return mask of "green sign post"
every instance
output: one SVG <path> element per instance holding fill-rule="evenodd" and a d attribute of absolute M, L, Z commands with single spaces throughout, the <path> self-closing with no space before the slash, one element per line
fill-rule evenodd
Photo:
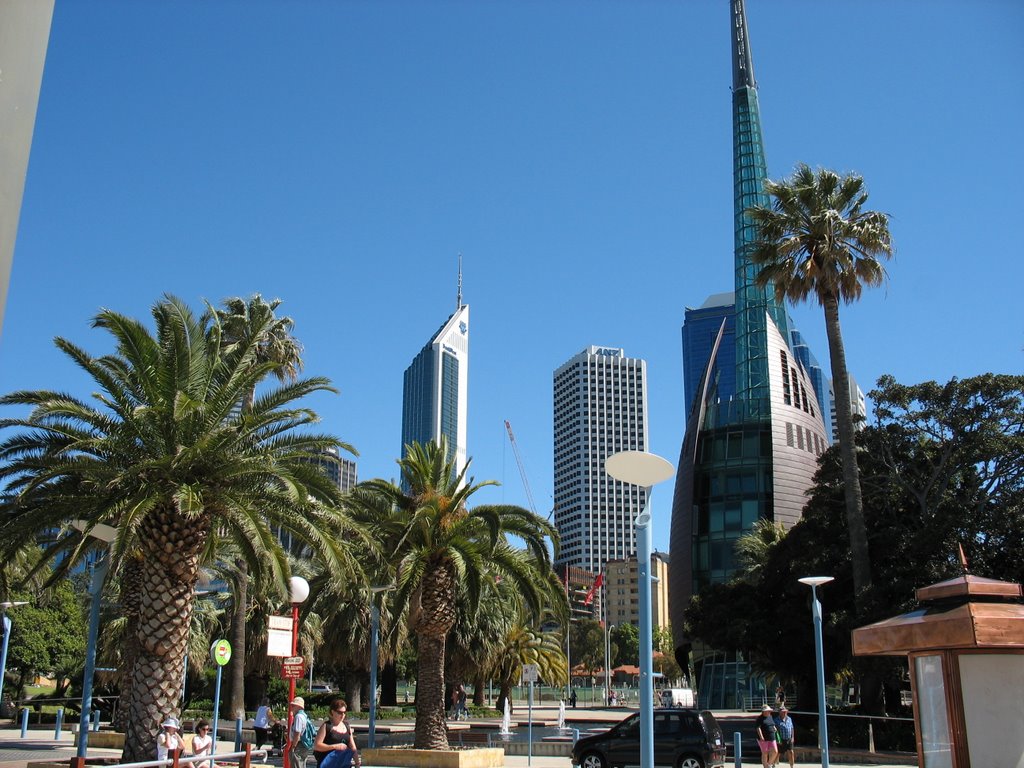
<path fill-rule="evenodd" d="M 223 666 L 231 660 L 231 646 L 227 639 L 218 639 L 211 646 L 210 651 L 211 657 L 216 665 L 216 673 L 215 694 L 213 711 L 211 756 L 215 753 L 216 749 L 218 729 L 218 718 Z"/>

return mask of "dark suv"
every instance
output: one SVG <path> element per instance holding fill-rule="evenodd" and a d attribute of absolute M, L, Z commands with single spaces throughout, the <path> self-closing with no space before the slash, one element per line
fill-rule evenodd
<path fill-rule="evenodd" d="M 656 765 L 677 768 L 720 768 L 724 766 L 726 751 L 721 729 L 711 712 L 692 709 L 654 709 L 654 757 Z M 612 768 L 629 765 L 640 765 L 640 714 L 633 714 L 613 727 L 606 733 L 579 739 L 573 747 L 572 764 L 584 768 Z"/>

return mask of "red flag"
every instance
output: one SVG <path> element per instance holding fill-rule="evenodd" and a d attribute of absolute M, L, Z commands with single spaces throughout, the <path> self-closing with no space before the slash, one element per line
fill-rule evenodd
<path fill-rule="evenodd" d="M 597 589 L 603 585 L 603 572 L 598 575 L 589 591 L 588 592 L 584 600 L 584 605 L 591 605 Z"/>

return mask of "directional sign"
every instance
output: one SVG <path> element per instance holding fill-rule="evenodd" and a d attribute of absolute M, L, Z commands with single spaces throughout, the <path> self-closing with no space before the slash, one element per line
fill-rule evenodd
<path fill-rule="evenodd" d="M 282 679 L 302 679 L 305 675 L 304 659 L 299 655 L 294 657 L 287 657 L 282 659 Z"/>
<path fill-rule="evenodd" d="M 219 666 L 224 666 L 230 661 L 232 649 L 230 643 L 225 639 L 219 639 L 212 644 L 210 650 L 211 656 L 214 662 Z"/>
<path fill-rule="evenodd" d="M 270 616 L 268 627 L 268 646 L 267 655 L 275 657 L 289 657 L 292 652 L 292 640 L 293 618 L 286 616 Z"/>

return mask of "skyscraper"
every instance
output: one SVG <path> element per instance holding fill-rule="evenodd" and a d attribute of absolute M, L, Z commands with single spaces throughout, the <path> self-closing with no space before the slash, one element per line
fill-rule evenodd
<path fill-rule="evenodd" d="M 469 306 L 462 303 L 461 272 L 460 266 L 456 309 L 416 356 L 404 373 L 402 433 L 402 455 L 406 454 L 405 447 L 413 442 L 426 443 L 432 441 L 439 442 L 443 435 L 456 464 L 456 471 L 461 471 L 467 460 L 467 421 L 469 342 Z"/>
<path fill-rule="evenodd" d="M 553 375 L 554 453 L 554 520 L 561 539 L 561 547 L 556 566 L 580 567 L 596 575 L 609 560 L 625 558 L 636 551 L 633 521 L 646 503 L 646 490 L 612 479 L 605 471 L 605 458 L 622 450 L 648 450 L 646 364 L 644 360 L 626 357 L 624 349 L 590 346 L 558 368 Z"/>
<path fill-rule="evenodd" d="M 763 190 L 766 168 L 757 96 L 743 0 L 731 0 L 733 137 L 735 324 L 730 344 L 728 308 L 717 300 L 704 322 L 719 322 L 711 337 L 705 327 L 691 348 L 707 347 L 708 357 L 686 368 L 702 370 L 695 384 L 687 380 L 689 408 L 685 435 L 679 461 L 673 502 L 670 573 L 671 577 L 670 609 L 675 640 L 684 651 L 689 649 L 682 615 L 692 595 L 706 584 L 727 580 L 735 570 L 734 544 L 760 518 L 782 523 L 787 528 L 799 520 L 818 457 L 828 446 L 827 433 L 813 383 L 792 348 L 785 308 L 775 300 L 772 286 L 758 287 L 755 281 L 758 269 L 749 259 L 749 247 L 757 232 L 746 212 L 750 207 L 769 203 Z M 735 706 L 737 695 L 755 693 L 756 682 L 742 657 L 694 649 L 702 705 L 714 708 Z"/>

